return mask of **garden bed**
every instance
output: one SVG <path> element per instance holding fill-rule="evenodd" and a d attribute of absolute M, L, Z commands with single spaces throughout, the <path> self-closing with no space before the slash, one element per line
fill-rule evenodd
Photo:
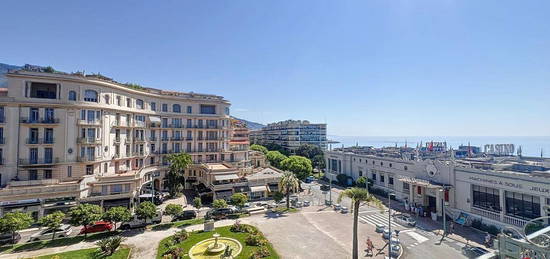
<path fill-rule="evenodd" d="M 116 252 L 109 256 L 102 255 L 99 251 L 101 251 L 97 248 L 83 249 L 60 253 L 48 255 L 37 257 L 39 259 L 76 259 L 74 258 L 83 259 L 125 259 L 129 258 L 130 252 L 130 248 L 126 248 L 120 247 Z"/>
<path fill-rule="evenodd" d="M 220 227 L 215 229 L 215 231 L 209 232 L 197 231 L 199 232 L 191 232 L 188 238 L 175 246 L 182 248 L 185 253 L 188 253 L 192 246 L 193 246 L 200 241 L 211 238 L 214 233 L 217 233 L 224 237 L 232 238 L 238 240 L 241 244 L 243 249 L 239 255 L 234 259 L 249 259 L 254 252 L 260 248 L 260 246 L 255 246 L 247 245 L 246 242 L 247 237 L 251 235 L 251 234 L 243 232 L 231 232 L 231 226 L 224 227 Z M 167 244 L 173 242 L 173 236 L 161 240 L 159 244 L 157 254 L 157 259 L 161 259 L 164 257 L 162 256 L 168 249 Z M 266 259 L 278 259 L 279 257 L 275 250 L 269 242 L 264 246 L 270 251 L 270 256 L 262 258 Z M 247 225 L 251 228 L 257 231 L 255 227 Z M 263 236 L 259 231 L 257 234 Z"/>

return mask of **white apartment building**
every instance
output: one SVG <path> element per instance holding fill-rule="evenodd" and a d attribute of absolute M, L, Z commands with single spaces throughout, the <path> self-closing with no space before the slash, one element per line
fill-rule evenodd
<path fill-rule="evenodd" d="M 218 164 L 248 166 L 248 149 L 246 143 L 235 148 L 230 148 L 232 129 L 229 114 L 230 103 L 221 96 L 191 93 L 185 93 L 138 87 L 121 84 L 100 75 L 84 75 L 80 73 L 46 73 L 40 70 L 20 70 L 7 73 L 7 90 L 0 91 L 0 216 L 7 212 L 17 210 L 30 212 L 37 218 L 55 210 L 65 210 L 79 203 L 93 203 L 104 207 L 121 206 L 133 207 L 145 185 L 152 185 L 158 190 L 164 189 L 163 179 L 168 165 L 165 155 L 183 152 L 190 154 L 195 164 L 186 172 L 186 178 L 207 177 L 209 167 Z M 190 188 L 194 181 L 189 181 L 185 187 Z"/>
<path fill-rule="evenodd" d="M 419 206 L 429 213 L 434 211 L 438 216 L 442 216 L 442 205 L 445 204 L 446 212 L 455 218 L 460 215 L 468 220 L 481 219 L 484 223 L 499 226 L 507 225 L 524 226 L 528 221 L 538 217 L 550 215 L 550 159 L 530 158 L 511 156 L 484 156 L 456 159 L 453 151 L 447 151 L 435 156 L 432 152 L 421 153 L 410 148 L 386 148 L 382 149 L 366 148 L 345 148 L 344 150 L 326 151 L 326 156 L 328 176 L 335 180 L 338 174 L 344 174 L 355 180 L 362 176 L 371 180 L 374 187 L 395 193 L 397 199 L 407 204 Z"/>
<path fill-rule="evenodd" d="M 306 120 L 288 120 L 269 124 L 260 130 L 252 131 L 250 133 L 250 139 L 251 143 L 264 145 L 269 144 L 277 144 L 292 152 L 303 144 L 311 144 L 316 145 L 325 150 L 327 146 L 326 129 L 326 124 L 313 124 Z"/>

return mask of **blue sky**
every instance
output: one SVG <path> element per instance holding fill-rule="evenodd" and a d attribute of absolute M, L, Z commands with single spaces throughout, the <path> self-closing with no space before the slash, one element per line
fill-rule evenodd
<path fill-rule="evenodd" d="M 0 62 L 19 65 L 27 63 L 53 66 L 57 70 L 99 72 L 123 82 L 129 81 L 157 88 L 218 94 L 232 101 L 232 115 L 263 123 L 293 118 L 328 123 L 329 134 L 360 136 L 450 136 L 487 135 L 550 136 L 550 1 L 411 0 L 307 1 L 213 1 L 196 1 L 49 1 L 7 1 L 2 3 Z"/>

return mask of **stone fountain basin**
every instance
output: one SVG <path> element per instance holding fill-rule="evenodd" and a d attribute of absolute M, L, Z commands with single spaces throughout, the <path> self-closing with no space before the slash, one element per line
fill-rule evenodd
<path fill-rule="evenodd" d="M 225 247 L 229 246 L 233 250 L 231 255 L 234 258 L 241 253 L 242 249 L 241 243 L 237 240 L 232 238 L 224 237 L 218 237 L 218 244 L 223 244 L 224 248 L 220 250 L 216 249 L 209 252 L 208 250 L 209 246 L 213 246 L 214 242 L 215 242 L 215 238 L 209 238 L 201 241 L 194 245 L 189 251 L 189 257 L 192 259 L 215 259 L 213 258 L 219 259 L 221 254 L 223 254 Z"/>

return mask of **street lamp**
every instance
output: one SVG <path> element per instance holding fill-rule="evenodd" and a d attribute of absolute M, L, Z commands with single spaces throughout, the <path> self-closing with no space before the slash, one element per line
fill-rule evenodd
<path fill-rule="evenodd" d="M 442 242 L 444 238 L 447 233 L 446 217 L 445 210 L 445 194 L 450 188 L 447 186 L 443 186 L 439 191 L 442 195 L 442 208 L 443 226 L 443 230 L 442 237 L 440 242 Z"/>
<path fill-rule="evenodd" d="M 392 236 L 391 223 L 391 196 L 394 196 L 395 198 L 395 194 L 393 193 L 388 193 L 388 209 L 389 207 L 388 213 L 389 211 L 388 218 L 388 230 L 389 234 L 388 241 L 388 257 L 391 259 L 392 257 L 391 253 L 392 249 L 392 245 L 391 240 Z"/>

